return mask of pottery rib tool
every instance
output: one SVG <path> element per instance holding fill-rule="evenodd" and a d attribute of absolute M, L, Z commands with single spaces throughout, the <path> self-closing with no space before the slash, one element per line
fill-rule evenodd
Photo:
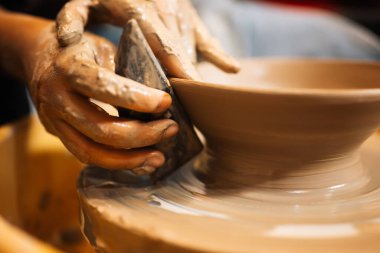
<path fill-rule="evenodd" d="M 166 113 L 160 115 L 135 112 L 130 110 L 119 108 L 119 117 L 135 118 L 146 121 L 162 118 L 169 118 L 175 120 L 179 125 L 179 133 L 174 137 L 156 145 L 157 149 L 164 153 L 166 160 L 165 165 L 157 170 L 152 176 L 154 180 L 162 178 L 183 165 L 196 155 L 202 150 L 202 145 L 196 134 L 190 121 L 184 110 L 177 99 L 171 86 L 160 64 L 154 55 L 145 38 L 136 20 L 132 19 L 125 25 L 120 41 L 115 59 L 116 67 L 116 73 L 153 88 L 162 90 L 170 94 L 172 98 L 172 105 Z"/>

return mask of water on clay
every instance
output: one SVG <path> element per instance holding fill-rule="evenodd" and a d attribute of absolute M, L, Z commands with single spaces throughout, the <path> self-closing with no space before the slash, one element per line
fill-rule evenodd
<path fill-rule="evenodd" d="M 94 196 L 98 194 L 111 198 L 126 208 L 136 210 L 147 215 L 156 215 L 169 220 L 172 214 L 187 216 L 191 219 L 204 218 L 218 222 L 223 221 L 235 227 L 235 231 L 246 232 L 248 228 L 252 232 L 270 237 L 323 238 L 354 236 L 360 233 L 361 227 L 366 227 L 370 224 L 380 226 L 380 175 L 376 156 L 373 152 L 375 146 L 380 146 L 380 136 L 375 135 L 366 142 L 363 148 L 361 161 L 368 170 L 368 174 L 364 176 L 365 183 L 354 193 L 330 198 L 341 186 L 332 186 L 325 190 L 325 194 L 323 198 L 307 200 L 308 192 L 299 190 L 281 191 L 281 197 L 278 191 L 273 192 L 253 186 L 232 189 L 219 187 L 215 188 L 211 185 L 205 183 L 201 172 L 196 170 L 198 160 L 204 158 L 197 158 L 164 180 L 155 185 L 150 185 L 149 178 L 136 177 L 127 172 L 116 172 L 112 173 L 98 168 L 84 171 L 86 176 L 82 176 L 85 195 Z M 177 220 L 178 216 L 174 215 L 172 220 Z M 172 223 L 166 222 L 167 227 Z M 214 230 L 211 226 L 209 230 Z"/>

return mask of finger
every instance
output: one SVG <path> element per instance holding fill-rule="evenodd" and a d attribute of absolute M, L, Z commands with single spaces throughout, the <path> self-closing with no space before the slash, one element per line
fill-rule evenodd
<path fill-rule="evenodd" d="M 131 18 L 136 19 L 147 41 L 153 52 L 160 62 L 171 76 L 189 79 L 199 79 L 199 75 L 194 67 L 194 63 L 187 53 L 178 34 L 169 30 L 164 24 L 157 13 L 157 9 L 153 7 L 151 1 L 143 1 L 140 6 L 134 6 L 131 1 L 119 0 L 101 0 L 100 4 L 111 13 L 113 13 L 119 20 L 118 24 L 124 25 L 124 22 Z"/>
<path fill-rule="evenodd" d="M 199 75 L 194 66 L 193 57 L 190 57 L 183 43 L 179 35 L 169 32 L 158 19 L 157 17 L 154 17 L 150 20 L 140 20 L 139 25 L 141 26 L 148 43 L 156 57 L 159 59 L 160 63 L 164 66 L 170 76 L 181 78 L 199 80 Z"/>
<path fill-rule="evenodd" d="M 95 1 L 91 0 L 73 0 L 65 4 L 65 5 L 58 14 L 56 19 L 57 35 L 59 44 L 63 47 L 74 44 L 79 42 L 83 34 L 85 26 L 87 22 L 89 14 L 89 8 L 95 4 Z"/>
<path fill-rule="evenodd" d="M 165 68 L 169 76 L 187 79 L 196 80 L 200 80 L 200 76 L 195 67 L 194 63 L 189 55 L 183 46 L 178 46 L 182 41 L 177 40 L 178 45 L 169 40 L 161 39 L 160 35 L 150 34 L 146 36 L 147 40 L 155 55 L 160 62 Z"/>
<path fill-rule="evenodd" d="M 221 48 L 216 41 L 211 38 L 208 40 L 204 39 L 208 36 L 199 32 L 196 36 L 197 45 L 197 49 L 200 54 L 208 61 L 212 63 L 219 68 L 228 73 L 235 73 L 239 72 L 240 68 L 240 64 L 233 58 L 225 53 Z"/>
<path fill-rule="evenodd" d="M 94 59 L 97 64 L 98 65 L 114 72 L 115 70 L 115 60 L 114 62 L 115 57 L 116 49 L 115 45 L 110 42 L 106 39 L 91 34 L 87 34 L 88 37 L 93 38 L 88 40 L 87 40 L 90 46 L 91 47 L 95 49 L 92 51 L 94 55 Z"/>
<path fill-rule="evenodd" d="M 191 25 L 191 20 L 188 14 L 188 12 L 181 9 L 180 12 L 177 17 L 177 21 L 179 29 L 180 36 L 182 41 L 182 44 L 186 51 L 188 56 L 194 64 L 197 62 L 197 54 L 195 46 L 196 45 L 194 33 L 194 28 L 192 24 Z"/>
<path fill-rule="evenodd" d="M 104 146 L 92 141 L 77 131 L 68 124 L 58 119 L 54 121 L 54 122 L 58 137 L 59 137 L 68 150 L 74 154 L 80 161 L 87 164 L 91 164 L 110 169 L 124 169 L 147 168 L 151 169 L 160 167 L 165 163 L 165 158 L 161 152 L 149 149 L 120 150 Z"/>
<path fill-rule="evenodd" d="M 171 104 L 171 99 L 170 95 L 162 91 L 142 85 L 134 81 L 117 75 L 112 71 L 98 66 L 94 60 L 94 56 L 88 43 L 81 43 L 67 49 L 61 57 L 56 62 L 56 66 L 58 70 L 66 74 L 69 82 L 72 88 L 84 95 L 112 105 L 122 107 L 136 111 L 150 113 L 159 113 L 168 109 Z"/>
<path fill-rule="evenodd" d="M 99 143 L 118 148 L 136 148 L 150 146 L 158 143 L 165 139 L 173 137 L 178 131 L 178 126 L 173 120 L 160 120 L 149 122 L 143 122 L 135 120 L 128 120 L 110 116 L 98 107 L 90 102 L 84 97 L 71 93 L 60 94 L 59 104 L 55 106 L 55 110 L 57 110 L 60 117 L 83 134 L 90 138 L 94 141 Z M 58 100 L 52 95 L 50 103 L 57 103 Z"/>
<path fill-rule="evenodd" d="M 158 0 L 150 2 L 155 5 L 156 11 L 163 24 L 164 24 L 169 31 L 174 33 L 179 34 L 179 28 L 178 26 L 176 17 L 179 10 L 178 9 L 178 0 Z"/>
<path fill-rule="evenodd" d="M 194 24 L 196 45 L 199 53 L 203 55 L 205 59 L 209 61 L 226 72 L 232 73 L 236 73 L 240 70 L 240 66 L 238 62 L 234 59 L 226 54 L 223 50 L 219 44 L 210 34 L 208 30 L 203 23 L 196 12 L 192 5 L 187 0 L 183 0 L 183 4 L 187 5 L 187 8 L 192 16 Z"/>

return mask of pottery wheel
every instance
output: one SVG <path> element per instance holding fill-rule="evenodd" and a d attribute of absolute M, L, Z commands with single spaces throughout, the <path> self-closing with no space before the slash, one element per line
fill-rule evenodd
<path fill-rule="evenodd" d="M 366 187 L 349 196 L 332 197 L 325 193 L 320 199 L 308 199 L 303 197 L 304 192 L 293 190 L 274 194 L 254 187 L 222 187 L 201 177 L 202 173 L 197 171 L 201 158 L 196 159 L 183 167 L 166 179 L 153 186 L 147 184 L 147 179 L 134 177 L 124 172 L 113 173 L 99 168 L 90 167 L 84 170 L 78 183 L 84 231 L 91 244 L 100 252 L 346 252 L 380 252 L 380 158 L 379 154 L 380 134 L 376 133 L 362 147 L 360 153 L 363 165 L 368 168 L 369 180 Z"/>

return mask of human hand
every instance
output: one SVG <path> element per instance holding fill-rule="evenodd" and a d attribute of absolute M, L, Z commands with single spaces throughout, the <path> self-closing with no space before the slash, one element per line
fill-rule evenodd
<path fill-rule="evenodd" d="M 89 97 L 106 103 L 136 111 L 150 113 L 158 113 L 167 110 L 171 104 L 171 98 L 167 93 L 147 87 L 124 77 L 119 76 L 114 73 L 114 46 L 105 39 L 86 33 L 74 45 L 64 48 L 59 47 L 54 29 L 49 29 L 40 35 L 39 41 L 34 49 L 34 63 L 29 68 L 31 72 L 29 86 L 31 94 L 42 122 L 49 132 L 59 137 L 66 147 L 81 161 L 88 164 L 92 164 L 111 169 L 131 169 L 138 174 L 150 173 L 164 164 L 165 158 L 161 152 L 147 147 L 173 136 L 178 132 L 178 126 L 174 121 L 167 119 L 145 122 L 111 116 L 91 102 Z"/>
<path fill-rule="evenodd" d="M 189 0 L 73 0 L 68 2 L 58 15 L 57 20 L 57 27 L 58 39 L 61 46 L 71 46 L 77 44 L 81 38 L 90 13 L 94 13 L 96 17 L 113 24 L 123 26 L 131 19 L 136 19 L 154 53 L 171 76 L 190 79 L 198 79 L 198 75 L 194 65 L 196 61 L 196 50 L 208 60 L 227 72 L 236 72 L 240 69 L 238 63 L 233 59 L 225 54 L 217 42 L 212 37 L 209 33 L 192 6 Z"/>

